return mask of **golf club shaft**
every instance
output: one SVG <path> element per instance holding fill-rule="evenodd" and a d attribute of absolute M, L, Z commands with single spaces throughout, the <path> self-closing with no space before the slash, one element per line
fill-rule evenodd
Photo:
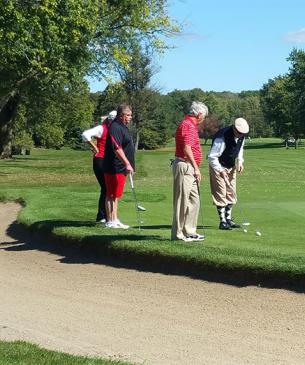
<path fill-rule="evenodd" d="M 130 172 L 129 174 L 129 178 L 132 191 L 135 205 L 135 207 L 137 215 L 137 220 L 139 228 L 140 231 L 141 226 L 141 222 L 140 213 L 138 207 L 138 203 L 134 186 L 132 174 Z"/>
<path fill-rule="evenodd" d="M 237 205 L 239 210 L 243 221 L 243 225 L 246 225 L 244 224 L 249 222 L 248 221 L 240 204 L 240 203 L 237 204 L 237 196 L 234 187 L 233 187 L 228 179 L 229 178 L 224 178 L 225 182 L 229 188 L 230 188 L 233 195 L 235 201 Z"/>
<path fill-rule="evenodd" d="M 201 196 L 200 191 L 199 182 L 196 178 L 197 189 L 199 197 L 200 211 L 201 219 L 202 229 L 204 236 L 206 236 L 203 222 L 203 214 L 201 200 Z"/>

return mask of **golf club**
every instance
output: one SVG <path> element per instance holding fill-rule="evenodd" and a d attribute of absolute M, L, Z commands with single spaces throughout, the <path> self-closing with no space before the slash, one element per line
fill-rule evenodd
<path fill-rule="evenodd" d="M 241 203 L 237 204 L 239 208 L 241 216 L 242 216 L 243 221 L 242 226 L 249 226 L 250 224 L 250 222 L 246 219 L 242 208 L 240 204 Z M 225 179 L 225 181 L 227 185 L 232 191 L 235 200 L 237 203 L 237 197 L 235 191 L 233 187 L 230 183 L 228 179 Z M 260 230 L 257 228 L 255 231 L 255 235 L 259 237 L 262 235 Z M 245 228 L 243 229 L 244 233 L 247 233 L 247 229 Z"/>
<path fill-rule="evenodd" d="M 247 220 L 243 210 L 239 202 L 237 205 L 239 209 L 242 218 L 243 224 L 242 222 L 242 226 L 249 226 L 250 224 L 251 223 Z M 237 197 L 234 188 L 230 183 L 228 179 L 226 177 L 225 181 L 227 185 L 231 190 L 233 194 L 233 196 L 237 204 Z M 244 229 L 244 232 L 247 233 L 247 231 L 248 230 Z"/>
<path fill-rule="evenodd" d="M 135 204 L 135 207 L 137 215 L 137 220 L 139 228 L 140 230 L 141 226 L 140 211 L 146 211 L 146 209 L 142 206 L 138 204 L 138 200 L 137 199 L 135 190 L 134 185 L 133 178 L 131 173 L 129 173 L 129 178 L 132 191 Z"/>
<path fill-rule="evenodd" d="M 196 180 L 197 188 L 198 193 L 200 202 L 200 208 L 201 222 L 203 234 L 206 238 L 206 235 L 203 222 L 203 214 L 201 200 L 201 196 L 200 191 L 199 182 L 200 181 Z"/>

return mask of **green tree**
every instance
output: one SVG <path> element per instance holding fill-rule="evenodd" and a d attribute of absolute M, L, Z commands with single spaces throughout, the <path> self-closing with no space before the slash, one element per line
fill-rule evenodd
<path fill-rule="evenodd" d="M 60 148 L 64 144 L 72 147 L 79 142 L 81 131 L 89 127 L 92 123 L 93 104 L 90 99 L 90 95 L 87 82 L 69 84 L 69 87 L 63 85 L 49 88 L 39 89 L 39 95 L 36 89 L 23 94 L 18 109 L 18 116 L 20 110 L 25 121 L 24 123 L 19 117 L 15 119 L 14 134 L 16 137 L 23 130 L 33 136 L 36 145 L 40 146 Z M 63 134 L 58 143 L 49 142 L 45 143 L 46 139 L 45 135 L 51 133 L 59 135 Z M 50 130 L 48 133 L 48 126 L 50 126 Z"/>
<path fill-rule="evenodd" d="M 261 101 L 262 109 L 266 119 L 274 130 L 276 136 L 285 138 L 292 134 L 292 127 L 294 118 L 292 116 L 292 108 L 293 94 L 289 90 L 290 77 L 287 75 L 283 76 L 280 76 L 268 81 L 268 83 L 264 84 L 261 90 Z"/>
<path fill-rule="evenodd" d="M 290 108 L 290 112 L 292 115 L 292 122 L 291 126 L 292 134 L 296 141 L 305 134 L 305 50 L 300 50 L 294 49 L 290 54 L 288 60 L 292 63 L 289 72 L 289 82 L 287 86 L 288 92 L 293 95 L 293 100 L 291 100 Z"/>
<path fill-rule="evenodd" d="M 164 146 L 172 136 L 172 127 L 171 129 L 173 115 L 169 107 L 168 102 L 166 96 L 160 94 L 157 90 L 147 89 L 146 92 L 147 101 L 145 109 L 145 117 L 142 123 L 141 123 L 139 132 L 140 134 L 139 144 L 139 148 L 152 149 L 158 148 Z"/>
<path fill-rule="evenodd" d="M 124 101 L 125 103 L 127 99 L 127 94 L 123 87 L 122 82 L 118 82 L 116 83 L 111 83 L 106 87 L 104 91 L 100 93 L 98 99 L 96 108 L 94 112 L 94 120 L 98 120 L 99 116 L 106 115 L 112 110 L 116 110 L 119 104 L 120 104 Z"/>
<path fill-rule="evenodd" d="M 26 151 L 30 151 L 34 146 L 34 142 L 33 141 L 31 132 L 28 125 L 28 121 L 26 115 L 26 110 L 25 105 L 21 105 L 18 109 L 18 111 L 16 117 L 16 122 L 17 120 L 16 126 L 13 131 L 12 144 L 13 150 L 13 154 L 19 154 Z"/>
<path fill-rule="evenodd" d="M 253 137 L 268 137 L 273 134 L 273 130 L 272 125 L 269 125 L 264 116 L 259 96 L 255 93 L 251 93 L 246 97 L 242 99 L 243 108 L 241 116 L 245 118 L 249 123 L 250 130 L 249 134 Z"/>
<path fill-rule="evenodd" d="M 143 49 L 141 47 L 138 43 L 132 43 L 128 53 L 130 60 L 129 65 L 124 65 L 120 63 L 117 63 L 116 68 L 121 80 L 121 84 L 126 94 L 129 104 L 131 104 L 133 108 L 132 128 L 135 136 L 135 149 L 138 149 L 140 138 L 140 130 L 141 124 L 148 118 L 147 109 L 150 109 L 148 104 L 151 103 L 150 96 L 149 84 L 154 72 L 151 62 L 151 54 L 147 48 Z"/>
<path fill-rule="evenodd" d="M 1 84 L 0 89 L 0 158 L 8 157 L 10 153 L 13 124 L 19 102 L 23 94 L 29 91 L 35 82 L 37 88 L 41 88 L 80 79 L 89 72 L 102 77 L 108 74 L 115 61 L 126 64 L 130 61 L 127 52 L 131 39 L 151 45 L 154 49 L 162 49 L 164 45 L 161 40 L 162 35 L 177 30 L 166 13 L 166 1 L 154 0 L 112 1 L 92 0 L 51 0 L 39 1 L 17 0 L 8 0 L 0 2 L 0 52 L 1 56 L 0 71 Z"/>
<path fill-rule="evenodd" d="M 61 100 L 58 100 L 58 105 L 61 111 L 61 125 L 64 131 L 64 138 L 65 144 L 73 148 L 77 147 L 76 144 L 79 145 L 81 132 L 85 129 L 89 128 L 92 124 L 92 118 L 94 110 L 94 102 L 90 100 L 90 94 L 87 82 L 81 82 L 81 83 L 71 85 L 71 88 L 63 90 Z"/>
<path fill-rule="evenodd" d="M 279 136 L 287 140 L 288 136 L 293 136 L 295 140 L 295 147 L 297 146 L 297 142 L 300 137 L 304 136 L 305 132 L 305 120 L 304 116 L 305 110 L 305 51 L 294 49 L 290 54 L 287 60 L 291 63 L 289 71 L 286 75 L 277 77 L 269 81 L 262 88 L 260 93 L 263 110 L 265 117 L 274 127 L 277 136 Z"/>
<path fill-rule="evenodd" d="M 209 97 L 204 91 L 199 88 L 195 88 L 188 90 L 175 90 L 167 94 L 171 99 L 170 105 L 171 104 L 174 111 L 172 124 L 175 127 L 189 111 L 190 106 L 193 101 L 197 101 L 206 102 Z"/>

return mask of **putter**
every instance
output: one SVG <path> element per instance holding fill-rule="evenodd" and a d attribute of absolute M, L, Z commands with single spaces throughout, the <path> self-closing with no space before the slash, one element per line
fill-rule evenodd
<path fill-rule="evenodd" d="M 135 207 L 137 215 L 137 220 L 139 228 L 140 231 L 141 226 L 140 211 L 146 211 L 146 209 L 142 206 L 138 204 L 138 200 L 137 199 L 135 190 L 134 185 L 133 178 L 131 173 L 129 173 L 129 178 L 132 191 L 135 204 Z"/>
<path fill-rule="evenodd" d="M 200 203 L 200 212 L 201 220 L 203 235 L 206 237 L 203 221 L 203 214 L 201 200 L 201 196 L 200 192 L 199 183 L 197 179 L 196 178 L 197 189 L 199 197 Z"/>
<path fill-rule="evenodd" d="M 245 219 L 245 216 L 239 202 L 238 206 L 243 220 L 242 226 L 248 226 L 250 225 L 249 221 Z M 237 197 L 235 191 L 233 187 L 228 180 L 229 179 L 225 179 L 226 184 L 229 186 L 233 193 L 234 197 L 237 203 Z M 262 234 L 260 229 L 256 228 L 255 233 L 256 236 L 260 237 Z M 247 233 L 247 229 L 244 229 L 244 232 Z"/>
<path fill-rule="evenodd" d="M 250 223 L 246 218 L 243 210 L 240 204 L 241 203 L 237 204 L 243 221 L 242 226 L 249 226 L 250 224 Z M 235 191 L 233 187 L 230 183 L 228 179 L 225 179 L 225 181 L 227 185 L 231 190 L 233 194 L 235 200 L 237 203 L 237 197 Z"/>

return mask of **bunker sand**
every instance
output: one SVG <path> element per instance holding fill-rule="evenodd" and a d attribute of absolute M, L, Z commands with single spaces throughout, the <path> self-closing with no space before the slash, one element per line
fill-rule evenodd
<path fill-rule="evenodd" d="M 95 259 L 72 250 L 57 254 L 52 250 L 45 249 L 45 241 L 33 242 L 31 237 L 25 233 L 14 234 L 14 222 L 20 208 L 16 203 L 0 204 L 0 340 L 24 340 L 36 343 L 47 348 L 76 354 L 117 358 L 138 363 L 165 365 L 178 364 L 305 364 L 305 295 L 285 290 L 260 288 L 252 286 L 238 287 L 202 281 L 180 276 L 174 276 L 115 267 L 98 263 Z"/>

